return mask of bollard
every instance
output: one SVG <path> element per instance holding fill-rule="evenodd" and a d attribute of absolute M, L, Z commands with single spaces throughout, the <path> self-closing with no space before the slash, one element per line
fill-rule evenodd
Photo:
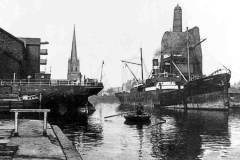
<path fill-rule="evenodd" d="M 41 105 L 42 99 L 42 93 L 40 93 L 39 97 L 39 101 Z"/>
<path fill-rule="evenodd" d="M 43 132 L 43 136 L 47 136 L 47 112 L 44 112 L 44 119 Z"/>

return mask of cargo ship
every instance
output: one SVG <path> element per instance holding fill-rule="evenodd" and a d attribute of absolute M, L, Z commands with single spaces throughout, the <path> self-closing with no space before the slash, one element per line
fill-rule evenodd
<path fill-rule="evenodd" d="M 68 70 L 67 79 L 51 79 L 51 73 L 40 71 L 40 68 L 45 66 L 47 63 L 46 57 L 48 53 L 47 49 L 42 49 L 41 46 L 50 43 L 46 42 L 42 42 L 40 38 L 30 38 L 16 37 L 1 28 L 0 29 L 0 41 L 4 43 L 0 43 L 0 53 L 1 57 L 0 62 L 0 111 L 9 111 L 10 109 L 25 108 L 46 108 L 51 109 L 50 113 L 53 117 L 73 120 L 74 117 L 87 119 L 86 117 L 88 110 L 92 110 L 92 105 L 88 100 L 88 96 L 97 95 L 103 88 L 103 84 L 96 79 L 88 78 L 81 73 L 79 68 L 80 68 L 77 52 L 75 30 L 75 25 L 74 28 L 71 55 L 68 61 Z"/>
<path fill-rule="evenodd" d="M 138 80 L 134 74 L 137 85 L 133 86 L 130 91 L 123 91 L 115 94 L 120 101 L 122 105 L 135 105 L 139 103 L 148 106 L 173 108 L 194 109 L 221 110 L 229 110 L 229 95 L 228 90 L 230 86 L 231 71 L 224 66 L 222 68 L 215 71 L 211 74 L 207 76 L 202 74 L 202 53 L 201 44 L 207 39 L 200 40 L 199 27 L 194 27 L 189 30 L 188 27 L 184 33 L 182 30 L 182 10 L 178 4 L 174 9 L 173 30 L 164 33 L 161 44 L 161 50 L 154 55 L 153 62 L 153 66 L 150 78 L 143 80 L 143 69 L 142 69 L 142 80 Z M 141 50 L 141 63 L 137 64 L 143 68 L 142 62 L 142 48 Z M 123 61 L 127 67 L 127 63 L 135 64 L 127 61 Z"/>

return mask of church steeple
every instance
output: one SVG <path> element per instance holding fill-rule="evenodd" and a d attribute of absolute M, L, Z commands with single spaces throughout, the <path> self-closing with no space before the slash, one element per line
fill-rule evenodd
<path fill-rule="evenodd" d="M 71 52 L 71 56 L 68 61 L 68 74 L 67 76 L 68 80 L 75 80 L 73 81 L 81 79 L 81 75 L 80 70 L 79 60 L 77 56 L 77 50 L 76 41 L 75 28 L 75 24 L 74 27 L 73 36 L 72 45 Z"/>
<path fill-rule="evenodd" d="M 77 56 L 76 40 L 75 30 L 75 26 L 74 24 L 73 38 L 72 43 L 71 56 L 71 60 L 73 61 L 78 59 Z"/>

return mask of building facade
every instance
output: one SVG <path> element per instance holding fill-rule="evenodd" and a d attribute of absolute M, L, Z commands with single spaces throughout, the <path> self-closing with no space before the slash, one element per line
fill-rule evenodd
<path fill-rule="evenodd" d="M 16 78 L 20 78 L 22 75 L 24 71 L 23 71 L 25 52 L 25 47 L 23 42 L 11 34 L 1 28 L 0 29 L 0 57 L 1 55 L 0 62 L 0 78 L 3 79 L 12 79 L 13 77 L 14 72 L 16 77 Z"/>
<path fill-rule="evenodd" d="M 0 29 L 0 57 L 1 55 L 0 62 L 0 79 L 14 79 L 12 78 L 21 79 L 27 79 L 28 76 L 34 77 L 34 74 L 40 73 L 40 65 L 46 65 L 46 61 L 47 60 L 41 59 L 41 55 L 47 55 L 47 51 L 46 49 L 42 50 L 41 47 L 42 42 L 40 38 L 18 38 L 1 28 Z M 45 63 L 41 63 L 43 60 Z"/>

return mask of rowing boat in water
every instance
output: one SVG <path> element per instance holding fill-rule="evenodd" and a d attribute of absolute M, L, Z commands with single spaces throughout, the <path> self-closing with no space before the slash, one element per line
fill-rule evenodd
<path fill-rule="evenodd" d="M 124 119 L 125 117 L 126 121 L 133 122 L 138 122 L 142 123 L 143 122 L 150 122 L 150 118 L 151 116 L 150 115 L 145 113 L 143 114 L 129 113 L 125 115 L 124 114 Z"/>

